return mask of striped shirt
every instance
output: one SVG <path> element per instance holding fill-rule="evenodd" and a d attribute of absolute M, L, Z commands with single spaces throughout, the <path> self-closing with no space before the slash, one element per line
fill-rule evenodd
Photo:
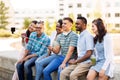
<path fill-rule="evenodd" d="M 65 56 L 66 56 L 67 52 L 68 52 L 69 46 L 77 47 L 77 41 L 78 37 L 76 33 L 72 31 L 70 32 L 66 35 L 65 36 L 62 32 L 62 34 L 58 35 L 57 39 L 58 45 L 62 46 L 61 47 L 61 54 Z M 75 52 L 74 50 L 73 55 Z"/>

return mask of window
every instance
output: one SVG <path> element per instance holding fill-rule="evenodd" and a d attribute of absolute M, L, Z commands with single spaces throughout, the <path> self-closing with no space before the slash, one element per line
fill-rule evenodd
<path fill-rule="evenodd" d="M 82 4 L 81 6 L 81 3 L 78 3 L 77 6 L 79 8 L 81 8 Z"/>
<path fill-rule="evenodd" d="M 65 10 L 61 8 L 60 11 L 64 11 Z"/>
<path fill-rule="evenodd" d="M 90 16 L 89 12 L 87 15 L 88 19 Z"/>
<path fill-rule="evenodd" d="M 115 13 L 115 17 L 120 17 L 120 13 Z"/>
<path fill-rule="evenodd" d="M 115 24 L 116 29 L 117 28 L 120 28 L 120 24 Z"/>
<path fill-rule="evenodd" d="M 111 15 L 112 14 L 108 13 L 108 17 L 111 17 Z"/>
<path fill-rule="evenodd" d="M 61 13 L 60 16 L 61 16 L 65 15 Z"/>
<path fill-rule="evenodd" d="M 78 17 L 83 16 L 81 14 L 77 14 Z"/>
<path fill-rule="evenodd" d="M 110 13 L 106 13 L 106 17 L 111 17 L 111 14 Z"/>
<path fill-rule="evenodd" d="M 15 14 L 18 14 L 17 10 L 16 12 L 15 10 Z"/>
<path fill-rule="evenodd" d="M 71 4 L 69 4 L 68 8 L 73 8 L 73 5 Z"/>
<path fill-rule="evenodd" d="M 59 4 L 59 6 L 64 6 L 64 4 Z"/>

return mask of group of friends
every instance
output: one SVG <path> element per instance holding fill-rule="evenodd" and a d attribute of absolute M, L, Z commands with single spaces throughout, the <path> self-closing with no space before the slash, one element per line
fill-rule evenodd
<path fill-rule="evenodd" d="M 25 74 L 27 80 L 33 80 L 32 72 L 32 68 L 34 65 L 36 70 L 35 76 L 35 80 L 52 80 L 51 73 L 55 71 L 57 71 L 57 80 L 78 80 L 80 76 L 87 75 L 85 80 L 94 80 L 98 75 L 98 80 L 108 80 L 113 77 L 114 64 L 113 63 L 113 56 L 112 39 L 110 35 L 107 31 L 105 27 L 105 25 L 102 19 L 98 18 L 92 21 L 92 26 L 91 28 L 94 34 L 94 37 L 87 29 L 87 18 L 81 16 L 76 18 L 76 31 L 80 33 L 78 34 L 71 30 L 73 25 L 73 21 L 70 17 L 66 17 L 62 19 L 58 20 L 57 24 L 56 25 L 56 31 L 51 34 L 51 37 L 49 37 L 45 34 L 44 29 L 44 22 L 42 21 L 36 22 L 38 21 L 32 21 L 27 31 L 26 30 L 26 34 L 22 34 L 22 42 L 25 47 L 25 48 L 24 52 L 22 56 L 16 63 L 16 68 L 19 80 L 25 80 Z M 91 56 L 95 55 L 95 63 L 93 64 L 92 65 Z"/>

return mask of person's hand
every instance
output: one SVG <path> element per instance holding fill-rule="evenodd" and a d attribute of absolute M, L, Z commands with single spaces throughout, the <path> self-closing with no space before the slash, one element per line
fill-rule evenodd
<path fill-rule="evenodd" d="M 62 63 L 59 68 L 62 69 L 64 69 L 66 66 L 66 64 Z"/>
<path fill-rule="evenodd" d="M 44 56 L 46 57 L 42 57 L 45 58 L 51 56 L 49 55 Z"/>
<path fill-rule="evenodd" d="M 24 59 L 21 59 L 16 62 L 18 63 L 23 63 L 24 61 Z"/>
<path fill-rule="evenodd" d="M 99 73 L 99 76 L 104 76 L 105 74 L 105 70 L 101 69 Z"/>
<path fill-rule="evenodd" d="M 48 48 L 51 52 L 53 48 L 52 46 L 48 46 Z"/>
<path fill-rule="evenodd" d="M 26 33 L 22 33 L 21 36 L 23 38 L 27 37 L 26 36 Z"/>
<path fill-rule="evenodd" d="M 70 59 L 68 63 L 71 64 L 77 64 L 77 61 L 75 59 L 71 59 L 71 61 Z"/>
<path fill-rule="evenodd" d="M 27 56 L 22 60 L 26 61 L 31 57 Z"/>

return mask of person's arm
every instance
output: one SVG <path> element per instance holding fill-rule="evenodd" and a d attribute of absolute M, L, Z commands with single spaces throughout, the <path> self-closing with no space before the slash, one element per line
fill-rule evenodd
<path fill-rule="evenodd" d="M 58 35 L 55 42 L 54 43 L 54 47 L 50 46 L 48 48 L 49 50 L 56 54 L 58 54 L 59 53 L 61 48 L 60 45 L 60 36 Z"/>
<path fill-rule="evenodd" d="M 26 34 L 24 33 L 21 34 L 22 42 L 21 40 L 23 47 L 25 44 L 25 40 Z"/>
<path fill-rule="evenodd" d="M 38 55 L 34 54 L 30 54 L 32 55 L 28 55 L 22 59 L 24 60 L 22 61 L 25 61 L 33 57 L 36 57 Z"/>
<path fill-rule="evenodd" d="M 58 54 L 60 51 L 60 46 L 54 46 L 56 47 L 52 47 L 52 49 L 53 53 Z"/>
<path fill-rule="evenodd" d="M 34 41 L 30 40 L 34 38 L 34 34 L 31 33 L 30 38 L 31 38 L 27 44 L 28 45 L 24 48 L 26 48 L 24 52 L 23 57 L 17 62 L 23 62 L 26 57 L 28 54 L 31 48 L 33 42 Z"/>
<path fill-rule="evenodd" d="M 30 51 L 26 49 L 24 52 L 23 56 L 19 61 L 18 59 L 17 63 L 22 63 L 28 54 L 29 52 Z"/>
<path fill-rule="evenodd" d="M 84 56 L 79 59 L 76 60 L 76 63 L 79 63 L 84 61 L 88 59 L 88 57 L 89 59 L 92 54 L 93 50 L 88 50 Z"/>
<path fill-rule="evenodd" d="M 106 58 L 104 65 L 103 63 L 102 69 L 105 70 L 107 69 L 110 63 L 112 63 L 114 55 L 113 54 L 113 48 L 112 39 L 110 35 L 106 34 L 106 36 L 104 38 L 104 48 L 105 60 Z"/>
<path fill-rule="evenodd" d="M 89 59 L 93 52 L 94 46 L 93 36 L 89 34 L 85 36 L 85 40 L 86 52 L 84 56 L 76 60 L 75 63 L 79 63 L 87 60 L 88 59 Z"/>
<path fill-rule="evenodd" d="M 67 54 L 64 60 L 60 66 L 62 69 L 65 68 L 66 64 L 71 57 L 74 51 L 75 47 L 71 46 L 70 46 L 68 50 Z"/>
<path fill-rule="evenodd" d="M 66 67 L 66 63 L 68 62 L 72 55 L 73 54 L 75 53 L 73 53 L 75 49 L 77 46 L 77 42 L 78 38 L 77 34 L 73 34 L 71 37 L 70 44 L 69 42 L 69 47 L 65 58 L 61 65 L 60 64 L 60 68 L 62 68 L 62 69 Z"/>

